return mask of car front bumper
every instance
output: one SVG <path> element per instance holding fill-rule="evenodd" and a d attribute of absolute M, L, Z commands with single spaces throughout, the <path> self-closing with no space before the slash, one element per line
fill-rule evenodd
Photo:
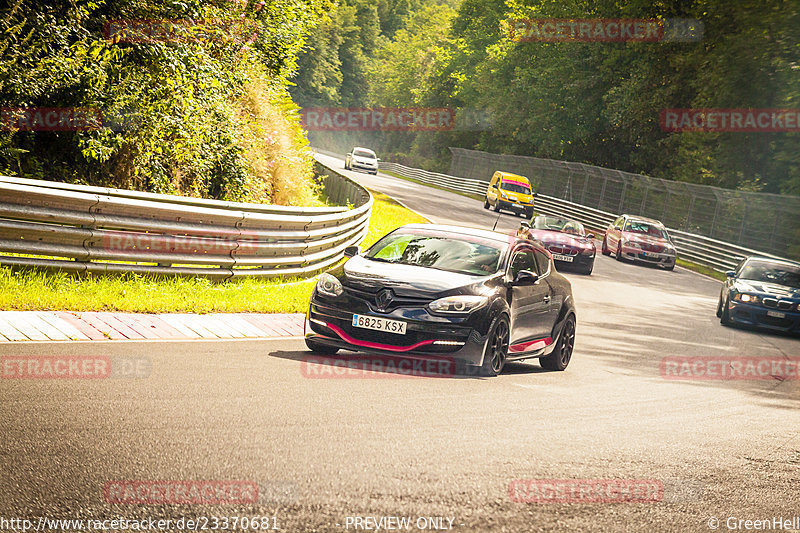
<path fill-rule="evenodd" d="M 517 211 L 522 213 L 533 210 L 533 204 L 527 204 L 500 199 L 498 199 L 500 209 L 512 210 Z"/>
<path fill-rule="evenodd" d="M 648 252 L 635 248 L 625 247 L 623 246 L 621 255 L 624 258 L 632 261 L 645 263 L 669 268 L 670 267 L 674 267 L 676 262 L 676 255 L 674 254 L 654 252 Z"/>
<path fill-rule="evenodd" d="M 483 362 L 483 357 L 488 331 L 483 326 L 488 320 L 486 309 L 480 310 L 464 319 L 454 320 L 431 317 L 423 310 L 397 309 L 391 313 L 376 314 L 367 309 L 362 309 L 349 305 L 332 305 L 328 302 L 312 298 L 306 321 L 305 336 L 316 343 L 345 350 L 375 353 L 383 355 L 413 359 L 434 359 L 453 363 L 460 373 L 466 369 L 479 367 Z M 377 316 L 406 322 L 406 334 L 402 335 L 353 327 L 352 322 L 354 314 Z"/>
<path fill-rule="evenodd" d="M 757 327 L 771 330 L 797 334 L 800 334 L 800 312 L 796 311 L 784 311 L 765 307 L 761 305 L 747 303 L 731 300 L 728 307 L 730 321 L 737 324 Z M 784 316 L 770 316 L 770 313 L 775 314 L 781 314 Z"/>
<path fill-rule="evenodd" d="M 378 168 L 378 164 L 372 164 L 359 162 L 351 160 L 350 166 L 354 169 L 359 169 L 377 172 Z"/>
<path fill-rule="evenodd" d="M 551 252 L 554 256 L 554 262 L 559 269 L 577 268 L 582 269 L 588 268 L 595 260 L 595 254 L 585 254 L 581 253 L 576 255 L 572 255 L 572 261 L 564 261 L 556 259 L 554 255 L 563 255 L 556 252 Z"/>

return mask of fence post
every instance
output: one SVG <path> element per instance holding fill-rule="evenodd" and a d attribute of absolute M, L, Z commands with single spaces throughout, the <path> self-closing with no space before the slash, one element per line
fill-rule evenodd
<path fill-rule="evenodd" d="M 601 189 L 600 197 L 598 201 L 597 207 L 598 209 L 602 209 L 602 204 L 604 197 L 606 186 L 608 180 L 607 176 L 603 176 L 603 183 Z"/>
<path fill-rule="evenodd" d="M 711 229 L 709 235 L 709 236 L 713 238 L 714 237 L 715 227 L 720 205 L 719 198 L 716 198 L 716 202 L 715 209 L 712 221 Z"/>
<path fill-rule="evenodd" d="M 687 213 L 687 218 L 685 223 L 684 230 L 685 232 L 689 232 L 689 226 L 691 221 L 693 208 L 695 201 L 696 195 L 692 194 L 689 207 Z"/>
<path fill-rule="evenodd" d="M 738 236 L 737 244 L 741 245 L 746 224 L 746 218 L 748 211 L 746 208 L 743 211 L 742 219 L 742 223 L 740 229 L 739 238 Z"/>
<path fill-rule="evenodd" d="M 645 188 L 644 190 L 643 197 L 640 209 L 640 214 L 644 216 L 646 216 L 645 212 L 646 202 L 648 194 L 649 188 L 649 183 Z"/>
<path fill-rule="evenodd" d="M 586 172 L 585 177 L 584 186 L 581 194 L 581 198 L 580 203 L 584 205 L 585 205 L 585 202 L 586 192 L 588 188 L 589 178 L 589 174 L 587 173 Z"/>

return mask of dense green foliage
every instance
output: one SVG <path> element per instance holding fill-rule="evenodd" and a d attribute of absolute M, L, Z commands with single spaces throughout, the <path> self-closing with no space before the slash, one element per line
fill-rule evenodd
<path fill-rule="evenodd" d="M 304 136 L 285 86 L 305 38 L 330 5 L 327 0 L 179 0 L 15 0 L 0 13 L 3 36 L 0 46 L 0 108 L 91 108 L 103 114 L 103 128 L 86 131 L 0 131 L 0 173 L 223 198 L 286 203 L 314 202 L 309 179 L 311 166 Z M 157 21 L 170 28 L 169 37 L 147 37 L 127 26 L 116 37 L 111 29 L 119 21 Z"/>
<path fill-rule="evenodd" d="M 800 108 L 800 4 L 795 0 L 599 0 L 464 0 L 459 3 L 402 3 L 409 13 L 399 23 L 384 13 L 399 13 L 401 9 L 370 9 L 371 4 L 357 0 L 343 0 L 333 12 L 326 31 L 317 32 L 308 42 L 313 51 L 301 55 L 295 97 L 300 106 L 441 106 L 486 110 L 493 116 L 493 127 L 484 131 L 384 133 L 311 134 L 312 142 L 341 148 L 351 144 L 365 144 L 410 163 L 446 171 L 449 160 L 448 145 L 582 162 L 672 179 L 743 189 L 800 194 L 800 136 L 796 133 L 667 133 L 659 125 L 659 112 L 667 108 Z M 509 38 L 506 23 L 517 18 L 694 18 L 704 22 L 704 38 L 697 42 L 563 42 L 559 43 L 515 42 Z"/>

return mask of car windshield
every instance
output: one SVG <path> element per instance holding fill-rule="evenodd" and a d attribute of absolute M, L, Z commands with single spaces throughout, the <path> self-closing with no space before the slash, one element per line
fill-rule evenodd
<path fill-rule="evenodd" d="M 507 191 L 516 193 L 525 194 L 531 194 L 530 187 L 522 182 L 511 180 L 503 179 L 501 182 L 500 188 Z"/>
<path fill-rule="evenodd" d="M 534 219 L 532 227 L 534 229 L 557 231 L 569 234 L 585 236 L 585 231 L 584 227 L 581 223 L 557 217 L 539 216 Z"/>
<path fill-rule="evenodd" d="M 800 266 L 796 266 L 766 261 L 754 261 L 752 260 L 747 262 L 740 273 L 739 278 L 747 280 L 779 284 L 797 289 L 800 289 Z"/>
<path fill-rule="evenodd" d="M 359 149 L 357 149 L 353 151 L 353 155 L 355 156 L 374 159 L 376 158 L 376 156 L 374 152 L 367 150 Z"/>
<path fill-rule="evenodd" d="M 623 231 L 639 234 L 648 235 L 654 237 L 666 239 L 669 238 L 666 231 L 662 226 L 646 222 L 633 220 L 635 221 L 628 221 Z"/>
<path fill-rule="evenodd" d="M 369 259 L 386 262 L 426 267 L 473 275 L 487 275 L 498 271 L 505 247 L 505 243 L 464 235 L 452 235 L 441 233 L 430 233 L 402 231 L 389 234 L 369 249 L 365 256 Z"/>

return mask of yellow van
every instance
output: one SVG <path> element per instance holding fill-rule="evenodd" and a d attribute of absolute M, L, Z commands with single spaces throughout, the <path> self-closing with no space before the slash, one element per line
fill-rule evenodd
<path fill-rule="evenodd" d="M 534 209 L 534 195 L 529 181 L 526 177 L 506 172 L 497 171 L 493 175 L 486 193 L 484 208 L 488 210 L 491 205 L 498 212 L 502 209 L 509 210 L 531 219 Z"/>

